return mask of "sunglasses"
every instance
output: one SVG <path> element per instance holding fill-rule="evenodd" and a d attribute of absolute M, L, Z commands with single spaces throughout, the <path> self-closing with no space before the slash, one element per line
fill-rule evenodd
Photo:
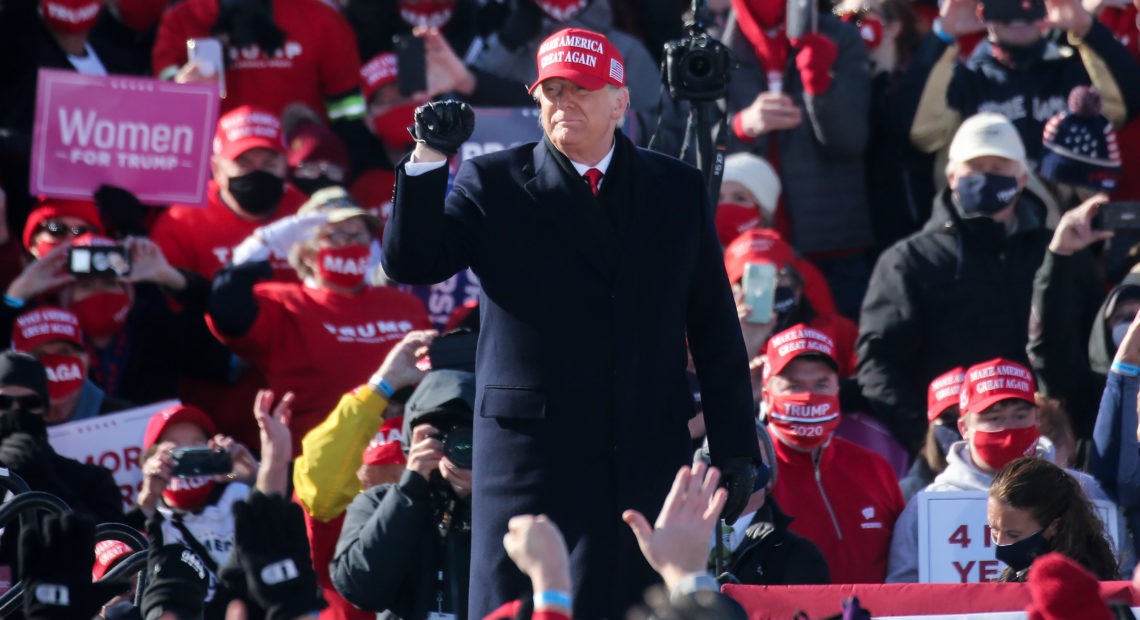
<path fill-rule="evenodd" d="M 0 411 L 12 411 L 16 410 L 29 411 L 33 411 L 44 407 L 44 401 L 39 395 L 33 394 L 21 396 L 4 395 L 0 393 Z"/>
<path fill-rule="evenodd" d="M 68 227 L 57 221 L 51 221 L 39 225 L 36 230 L 37 233 L 41 232 L 45 232 L 54 238 L 61 239 L 69 235 L 73 237 L 79 237 L 92 231 L 90 227 L 81 225 Z"/>

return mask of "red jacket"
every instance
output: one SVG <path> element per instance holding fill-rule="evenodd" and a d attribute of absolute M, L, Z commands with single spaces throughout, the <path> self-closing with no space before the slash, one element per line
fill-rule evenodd
<path fill-rule="evenodd" d="M 365 287 L 358 294 L 348 295 L 298 284 L 269 282 L 255 285 L 254 296 L 258 305 L 257 319 L 247 333 L 239 337 L 232 337 L 218 331 L 211 316 L 207 316 L 207 324 L 218 339 L 264 374 L 270 388 L 280 395 L 291 390 L 295 395 L 291 426 L 294 454 L 300 454 L 301 440 L 307 432 L 327 417 L 344 394 L 367 381 L 389 352 L 409 331 L 430 328 L 431 324 L 423 303 L 412 295 L 387 287 Z"/>
<path fill-rule="evenodd" d="M 896 520 L 905 506 L 897 478 L 889 464 L 878 454 L 834 436 L 818 453 L 819 463 L 815 464 L 813 454 L 794 450 L 778 440 L 774 442 L 778 465 L 778 481 L 773 494 L 780 506 L 793 520 L 789 529 L 807 538 L 817 545 L 825 556 L 833 583 L 882 583 L 885 579 L 892 531 Z"/>
<path fill-rule="evenodd" d="M 326 113 L 326 101 L 337 99 L 358 88 L 360 63 L 355 34 L 345 18 L 335 9 L 319 0 L 273 0 L 273 20 L 286 35 L 284 47 L 270 58 L 256 46 L 238 50 L 232 48 L 225 74 L 227 97 L 221 100 L 221 114 L 241 105 L 259 106 L 279 115 L 291 103 L 300 102 L 320 114 Z M 218 0 L 187 0 L 172 6 L 164 15 L 159 25 L 152 53 L 152 65 L 157 76 L 168 75 L 171 67 L 180 67 L 187 62 L 186 40 L 210 36 L 219 12 Z"/>

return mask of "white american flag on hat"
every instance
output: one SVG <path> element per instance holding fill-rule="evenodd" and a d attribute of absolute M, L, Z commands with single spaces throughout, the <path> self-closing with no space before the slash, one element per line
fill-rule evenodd
<path fill-rule="evenodd" d="M 609 77 L 620 84 L 624 84 L 624 69 L 622 64 L 618 59 L 611 58 L 610 60 Z"/>

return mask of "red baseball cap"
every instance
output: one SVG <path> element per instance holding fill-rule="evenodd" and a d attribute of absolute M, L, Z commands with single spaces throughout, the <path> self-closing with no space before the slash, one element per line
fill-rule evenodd
<path fill-rule="evenodd" d="M 267 148 L 280 153 L 285 153 L 281 122 L 277 116 L 266 110 L 247 105 L 238 107 L 222 116 L 219 120 L 213 144 L 214 155 L 226 160 L 233 160 L 252 148 Z"/>
<path fill-rule="evenodd" d="M 1036 388 L 1034 376 L 1028 368 L 1019 363 L 1000 358 L 970 366 L 965 372 L 965 377 L 959 397 L 960 415 L 971 413 L 979 413 L 998 402 L 1010 399 L 1020 399 L 1036 406 Z"/>
<path fill-rule="evenodd" d="M 361 67 L 360 71 L 362 91 L 366 101 L 370 99 L 381 87 L 396 81 L 398 72 L 396 54 L 387 51 L 374 57 Z"/>
<path fill-rule="evenodd" d="M 775 265 L 778 271 L 794 261 L 795 255 L 790 246 L 784 242 L 778 232 L 772 229 L 752 229 L 737 237 L 726 247 L 724 257 L 726 271 L 730 282 L 734 283 L 742 279 L 746 263 L 767 263 Z"/>
<path fill-rule="evenodd" d="M 404 418 L 402 416 L 385 420 L 382 425 L 363 453 L 363 465 L 405 465 L 407 461 L 403 451 L 401 441 L 401 434 Z"/>
<path fill-rule="evenodd" d="M 94 231 L 103 234 L 104 230 L 98 210 L 94 202 L 90 200 L 74 199 L 40 198 L 36 206 L 29 214 L 23 230 L 22 239 L 25 249 L 31 249 L 33 238 L 39 225 L 47 220 L 63 217 L 71 217 L 82 220 Z"/>
<path fill-rule="evenodd" d="M 29 352 L 45 343 L 60 340 L 83 346 L 83 335 L 76 314 L 58 307 L 42 306 L 18 316 L 14 323 L 12 338 L 13 349 L 23 352 Z"/>
<path fill-rule="evenodd" d="M 179 404 L 163 409 L 152 416 L 148 423 L 144 435 L 142 450 L 147 450 L 156 443 L 161 435 L 169 425 L 178 422 L 189 422 L 200 427 L 208 437 L 212 437 L 216 432 L 216 428 L 214 422 L 206 413 L 194 406 Z"/>
<path fill-rule="evenodd" d="M 951 406 L 958 405 L 960 392 L 965 376 L 963 367 L 957 367 L 934 379 L 928 386 L 928 422 L 935 420 Z"/>
<path fill-rule="evenodd" d="M 532 93 L 545 80 L 558 77 L 567 79 L 588 90 L 599 90 L 607 84 L 620 87 L 625 85 L 623 58 L 615 46 L 602 34 L 579 28 L 566 28 L 554 33 L 541 44 L 536 55 L 538 76 L 527 92 Z"/>
<path fill-rule="evenodd" d="M 95 561 L 93 565 L 91 573 L 93 581 L 98 581 L 120 561 L 133 553 L 132 548 L 127 544 L 117 540 L 103 540 L 96 543 L 95 548 Z"/>
<path fill-rule="evenodd" d="M 767 343 L 765 377 L 780 374 L 792 360 L 802 355 L 811 354 L 824 356 L 837 372 L 839 367 L 835 351 L 835 344 L 831 337 L 823 332 L 803 324 L 798 324 L 772 336 Z"/>

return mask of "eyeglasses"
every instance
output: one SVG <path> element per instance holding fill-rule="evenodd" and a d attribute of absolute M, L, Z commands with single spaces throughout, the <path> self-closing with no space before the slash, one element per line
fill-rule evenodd
<path fill-rule="evenodd" d="M 72 226 L 69 227 L 58 221 L 47 221 L 39 225 L 36 229 L 36 233 L 45 232 L 54 238 L 61 239 L 68 235 L 74 237 L 78 237 L 88 233 L 92 230 L 89 226 L 82 225 Z"/>
<path fill-rule="evenodd" d="M 316 179 L 323 176 L 336 183 L 340 183 L 344 181 L 345 173 L 344 168 L 338 165 L 316 160 L 315 162 L 303 162 L 299 164 L 294 168 L 292 173 L 295 178 L 310 180 Z"/>
<path fill-rule="evenodd" d="M 346 233 L 340 232 L 330 232 L 321 235 L 321 240 L 328 242 L 330 245 L 338 247 L 354 244 L 361 245 L 367 245 L 371 243 L 372 239 L 371 233 L 367 232 Z"/>
<path fill-rule="evenodd" d="M 29 411 L 33 411 L 44 407 L 44 400 L 38 395 L 32 394 L 21 396 L 4 395 L 0 393 L 0 411 L 12 411 L 16 410 Z"/>

